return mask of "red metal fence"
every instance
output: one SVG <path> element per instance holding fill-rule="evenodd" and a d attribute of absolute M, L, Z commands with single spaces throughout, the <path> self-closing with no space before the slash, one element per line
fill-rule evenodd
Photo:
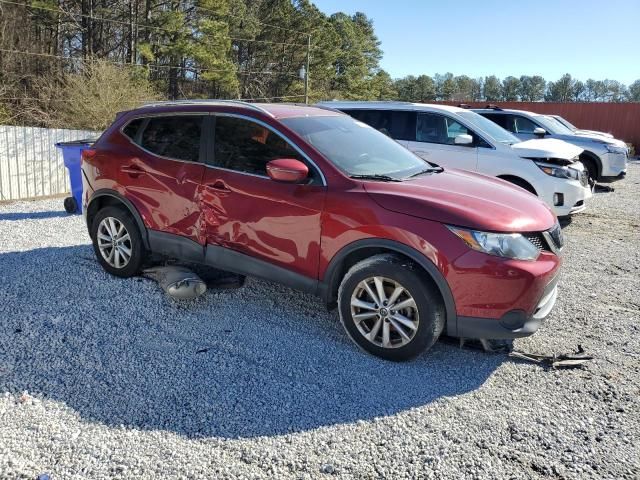
<path fill-rule="evenodd" d="M 637 153 L 640 153 L 640 102 L 629 103 L 589 102 L 580 103 L 576 102 L 495 102 L 499 107 L 532 111 L 543 114 L 556 114 L 565 118 L 579 128 L 607 132 L 613 134 L 617 138 L 633 144 Z M 489 102 L 464 102 L 474 107 L 485 107 Z M 451 105 L 457 105 L 461 102 L 436 102 Z"/>

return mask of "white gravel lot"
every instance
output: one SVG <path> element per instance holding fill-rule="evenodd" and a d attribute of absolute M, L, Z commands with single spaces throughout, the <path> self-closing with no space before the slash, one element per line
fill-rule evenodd
<path fill-rule="evenodd" d="M 543 328 L 534 337 L 516 341 L 516 348 L 537 352 L 570 352 L 579 344 L 597 357 L 585 370 L 548 371 L 504 357 L 440 343 L 413 363 L 387 363 L 358 351 L 343 332 L 335 312 L 327 313 L 319 300 L 274 284 L 251 280 L 240 290 L 209 291 L 197 301 L 179 303 L 168 299 L 152 280 L 111 278 L 96 263 L 81 216 L 66 216 L 60 200 L 0 205 L 0 478 L 32 478 L 46 472 L 53 478 L 250 478 L 621 479 L 640 479 L 640 163 L 631 163 L 628 179 L 614 184 L 616 192 L 596 194 L 586 211 L 564 229 L 569 241 L 559 301 Z"/>

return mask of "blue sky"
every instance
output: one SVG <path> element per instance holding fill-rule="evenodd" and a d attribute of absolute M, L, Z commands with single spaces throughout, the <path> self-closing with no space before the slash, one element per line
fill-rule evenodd
<path fill-rule="evenodd" d="M 616 79 L 628 85 L 640 77 L 640 0 L 526 0 L 458 0 L 454 2 L 442 0 L 312 0 L 327 15 L 340 10 L 350 14 L 361 11 L 374 21 L 375 30 L 381 42 L 384 55 L 381 65 L 395 78 L 411 74 L 430 74 L 451 72 L 456 75 L 466 74 L 474 78 L 494 74 L 502 78 L 508 75 L 542 75 L 547 80 L 555 80 L 566 72 L 578 79 Z"/>

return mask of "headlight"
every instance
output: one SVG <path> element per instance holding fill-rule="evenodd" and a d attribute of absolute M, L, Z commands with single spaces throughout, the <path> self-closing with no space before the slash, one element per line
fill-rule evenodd
<path fill-rule="evenodd" d="M 568 167 L 555 166 L 543 163 L 536 162 L 536 164 L 542 171 L 548 175 L 553 176 L 559 178 L 571 179 L 578 180 L 580 175 L 579 171 Z"/>
<path fill-rule="evenodd" d="M 627 153 L 627 149 L 626 147 L 618 146 L 611 144 L 605 144 L 605 146 L 606 150 L 610 153 L 619 154 L 625 154 Z"/>
<path fill-rule="evenodd" d="M 536 260 L 539 255 L 539 250 L 527 239 L 519 233 L 499 233 L 485 232 L 467 229 L 451 226 L 447 226 L 452 232 L 466 243 L 471 248 L 477 251 L 501 257 L 523 260 Z"/>

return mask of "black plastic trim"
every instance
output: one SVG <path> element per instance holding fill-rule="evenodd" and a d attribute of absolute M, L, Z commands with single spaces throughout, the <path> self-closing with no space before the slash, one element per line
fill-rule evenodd
<path fill-rule="evenodd" d="M 88 202 L 86 211 L 88 212 L 91 204 L 96 199 L 107 196 L 116 199 L 125 205 L 133 217 L 139 229 L 145 248 L 149 249 L 149 243 L 147 229 L 139 213 L 134 205 L 126 198 L 116 191 L 108 189 L 97 189 L 92 195 Z M 90 229 L 90 225 L 88 225 L 88 214 L 86 220 L 88 229 Z"/>
<path fill-rule="evenodd" d="M 182 260 L 198 263 L 205 263 L 205 248 L 198 243 L 188 238 L 178 235 L 149 229 L 148 233 L 149 243 L 149 247 L 152 252 Z"/>
<path fill-rule="evenodd" d="M 485 318 L 458 316 L 458 332 L 456 336 L 464 338 L 481 339 L 511 339 L 529 336 L 535 333 L 539 328 L 542 323 L 542 319 L 527 318 L 522 311 L 524 317 L 520 327 L 512 330 L 502 325 L 501 319 Z M 504 315 L 517 316 L 520 312 L 512 311 Z"/>
<path fill-rule="evenodd" d="M 260 278 L 269 281 L 273 281 L 307 293 L 317 294 L 318 281 L 314 279 L 273 264 L 224 247 L 213 245 L 208 245 L 206 249 L 205 258 L 205 264 L 224 270 L 236 273 Z"/>
<path fill-rule="evenodd" d="M 266 261 L 223 247 L 215 245 L 204 246 L 188 238 L 182 236 L 149 229 L 148 233 L 151 252 L 175 258 L 181 260 L 204 264 L 227 271 L 260 278 L 269 281 L 273 281 L 307 293 L 316 294 L 318 289 L 318 280 L 294 272 L 285 268 L 274 265 Z"/>
<path fill-rule="evenodd" d="M 444 301 L 447 324 L 447 334 L 455 336 L 458 328 L 455 304 L 452 293 L 446 280 L 435 264 L 417 250 L 396 241 L 385 239 L 362 239 L 354 242 L 342 248 L 331 261 L 325 273 L 323 281 L 318 286 L 318 294 L 330 305 L 335 303 L 334 292 L 341 279 L 336 277 L 347 256 L 360 249 L 369 248 L 381 248 L 400 253 L 410 258 L 420 265 L 430 276 L 437 286 Z"/>

